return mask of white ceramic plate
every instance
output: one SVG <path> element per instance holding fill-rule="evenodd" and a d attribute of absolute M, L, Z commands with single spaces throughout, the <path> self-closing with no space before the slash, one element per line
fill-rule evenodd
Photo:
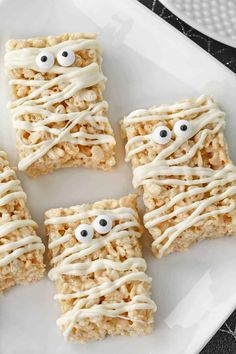
<path fill-rule="evenodd" d="M 165 0 L 160 0 L 164 6 L 168 8 L 172 12 L 191 26 L 197 29 L 208 36 L 228 45 L 236 47 L 236 5 L 235 0 Z"/>
<path fill-rule="evenodd" d="M 236 121 L 236 107 L 235 103 L 236 81 L 235 75 L 170 26 L 135 1 L 95 0 L 47 0 L 0 0 L 1 75 L 0 80 L 0 112 L 1 122 L 0 137 L 1 147 L 8 151 L 12 161 L 16 163 L 14 135 L 8 114 L 5 108 L 7 98 L 6 81 L 3 69 L 4 42 L 11 37 L 23 37 L 61 33 L 65 31 L 100 31 L 104 50 L 104 71 L 108 78 L 106 96 L 110 104 L 110 113 L 118 144 L 117 152 L 118 164 L 112 173 L 88 170 L 81 168 L 64 170 L 33 180 L 23 174 L 19 174 L 28 196 L 29 203 L 33 216 L 42 227 L 43 221 L 43 213 L 47 208 L 73 205 L 109 197 L 118 197 L 131 191 L 131 167 L 124 163 L 124 144 L 120 137 L 118 120 L 125 114 L 136 108 L 178 100 L 203 93 L 214 94 L 227 112 L 227 125 L 226 132 L 232 156 L 236 163 L 236 145 L 235 141 Z M 159 306 L 155 319 L 156 325 L 154 333 L 150 336 L 133 338 L 125 337 L 108 338 L 100 342 L 81 346 L 65 342 L 55 323 L 59 313 L 58 305 L 53 301 L 54 287 L 46 278 L 35 284 L 25 287 L 17 286 L 0 298 L 0 354 L 91 354 L 129 353 L 144 354 L 189 354 L 198 353 L 235 307 L 236 303 L 236 259 L 235 255 L 236 237 L 203 242 L 193 247 L 186 253 L 171 255 L 159 261 L 152 257 L 148 243 L 144 242 L 149 274 L 153 277 L 153 296 Z"/>

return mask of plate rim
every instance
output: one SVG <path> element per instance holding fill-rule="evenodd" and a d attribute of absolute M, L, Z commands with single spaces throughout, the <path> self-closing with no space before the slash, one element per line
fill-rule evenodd
<path fill-rule="evenodd" d="M 144 5 L 138 0 L 126 0 L 126 2 L 130 2 L 131 3 L 136 4 L 141 7 L 145 11 L 149 13 L 156 21 L 159 21 L 166 24 L 169 28 L 183 39 L 189 43 L 194 47 L 200 49 L 201 52 L 205 55 L 209 57 L 217 64 L 229 74 L 230 74 L 232 78 L 236 79 L 236 73 L 234 73 L 231 69 L 216 58 L 198 44 L 192 40 L 183 33 L 177 29 L 176 28 L 161 17 L 150 9 Z M 0 0 L 0 2 L 3 1 L 10 1 L 8 0 Z M 159 0 L 159 1 L 163 3 L 163 0 Z"/>
<path fill-rule="evenodd" d="M 167 0 L 159 0 L 163 6 L 165 6 L 169 11 L 173 13 L 173 15 L 179 18 L 185 22 L 188 25 L 192 27 L 199 32 L 201 32 L 205 35 L 223 44 L 227 45 L 231 47 L 236 48 L 236 40 L 232 40 L 228 39 L 224 36 L 216 35 L 211 31 L 207 29 L 207 28 L 200 24 L 196 24 L 194 21 L 179 10 L 170 2 Z"/>

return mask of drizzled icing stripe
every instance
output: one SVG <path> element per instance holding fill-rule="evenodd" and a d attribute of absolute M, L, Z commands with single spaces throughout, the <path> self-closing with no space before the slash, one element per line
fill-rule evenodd
<path fill-rule="evenodd" d="M 29 252 L 36 250 L 40 250 L 44 251 L 45 249 L 44 245 L 42 243 L 40 238 L 36 236 L 28 236 L 30 237 L 25 237 L 24 239 L 1 246 L 0 247 L 0 255 L 8 251 L 12 251 L 11 253 L 7 255 L 2 259 L 0 259 L 0 267 L 1 267 L 5 266 L 21 256 L 26 253 Z"/>
<path fill-rule="evenodd" d="M 109 143 L 112 144 L 116 144 L 113 136 L 106 134 L 98 134 L 88 135 L 79 133 L 81 137 L 82 136 L 87 140 L 81 141 L 77 135 L 70 132 L 80 121 L 91 113 L 88 111 L 83 111 L 77 114 L 77 118 L 72 120 L 63 128 L 62 128 L 60 132 L 56 137 L 51 139 L 44 142 L 40 146 L 37 150 L 21 160 L 18 165 L 19 170 L 25 170 L 36 161 L 43 156 L 52 148 L 59 143 L 64 142 L 68 142 L 76 144 L 87 145 L 85 146 L 92 145 Z"/>
<path fill-rule="evenodd" d="M 13 220 L 5 224 L 0 226 L 0 238 L 1 238 L 12 232 L 13 232 L 20 228 L 25 227 L 37 227 L 37 225 L 33 220 L 29 219 L 24 219 L 26 220 Z"/>
<path fill-rule="evenodd" d="M 190 116 L 194 114 L 198 114 L 218 107 L 214 101 L 210 100 L 203 105 L 206 99 L 206 96 L 202 95 L 195 101 L 189 101 L 177 103 L 173 105 L 162 105 L 158 107 L 154 107 L 147 110 L 142 109 L 134 111 L 124 118 L 124 124 L 125 126 L 134 124 L 142 122 L 155 121 L 163 121 L 175 119 L 183 118 L 183 110 L 184 112 L 184 117 Z"/>
<path fill-rule="evenodd" d="M 133 267 L 138 267 L 145 271 L 146 269 L 146 261 L 142 258 L 130 258 L 123 262 L 118 262 L 112 261 L 108 259 L 99 259 L 94 261 L 83 263 L 68 264 L 62 267 L 59 265 L 58 267 L 54 268 L 50 271 L 48 275 L 51 280 L 57 280 L 60 274 L 73 275 L 81 276 L 104 269 L 112 269 L 120 271 L 130 270 Z"/>
<path fill-rule="evenodd" d="M 72 294 L 59 294 L 55 295 L 55 299 L 65 300 L 68 299 L 82 298 L 80 303 L 78 300 L 73 310 L 70 311 L 75 313 L 77 309 L 81 307 L 81 305 L 83 306 L 91 301 L 91 299 L 100 298 L 98 297 L 104 296 L 114 291 L 119 288 L 124 284 L 128 282 L 135 281 L 141 281 L 151 283 L 151 278 L 147 276 L 144 272 L 134 272 L 122 276 L 119 278 L 111 282 L 112 281 L 105 282 L 98 286 L 89 289 L 84 291 L 80 291 Z"/>
<path fill-rule="evenodd" d="M 198 133 L 200 133 L 200 136 L 196 144 L 190 149 L 188 153 L 181 157 L 177 159 L 173 159 L 165 163 L 169 164 L 179 164 L 187 161 L 195 155 L 198 149 L 201 149 L 208 134 L 216 134 L 219 130 L 223 128 L 225 124 L 224 118 L 224 114 L 220 111 L 215 109 L 211 112 L 203 113 L 199 118 L 195 118 L 192 122 L 192 134 L 188 138 L 188 139 L 192 137 Z M 129 140 L 126 145 L 126 161 L 130 160 L 132 156 L 136 155 L 136 154 L 148 149 L 149 147 L 153 147 L 155 143 L 153 142 L 151 134 L 147 135 L 134 137 Z M 183 143 L 183 139 L 179 136 L 166 152 L 169 155 L 178 149 Z M 208 123 L 216 123 L 215 127 L 211 129 L 207 128 L 203 129 Z M 162 151 L 153 161 L 163 159 L 164 152 Z M 136 147 L 132 146 L 137 143 L 142 143 Z M 142 165 L 138 168 L 141 169 Z M 147 141 L 147 143 L 143 142 Z"/>
<path fill-rule="evenodd" d="M 191 215 L 191 216 L 184 220 L 184 222 L 180 222 L 178 225 L 178 230 L 176 230 L 176 227 L 171 228 L 173 227 L 168 228 L 168 232 L 164 232 L 161 237 L 156 239 L 153 243 L 153 247 L 156 247 L 161 250 L 161 255 L 163 255 L 163 253 L 171 244 L 181 233 L 195 224 L 200 221 L 216 215 L 225 214 L 230 212 L 234 210 L 235 208 L 235 202 L 231 202 L 229 206 L 222 208 L 217 209 L 210 212 L 205 213 L 201 214 L 205 208 L 214 202 L 213 198 L 211 202 L 212 203 L 207 203 L 199 206 Z M 168 240 L 163 247 L 158 245 L 163 241 L 165 237 L 168 237 Z M 225 197 L 232 195 L 236 193 L 236 189 L 234 189 L 234 193 L 225 193 L 224 196 Z M 217 199 L 219 200 L 223 200 L 223 198 L 221 199 Z M 173 234 L 170 233 L 173 232 Z"/>
<path fill-rule="evenodd" d="M 169 220 L 184 212 L 192 211 L 189 217 L 173 226 L 167 228 L 161 235 L 156 235 L 153 244 L 153 249 L 158 250 L 158 255 L 161 257 L 172 243 L 181 233 L 197 223 L 199 221 L 212 216 L 231 212 L 235 207 L 235 202 L 233 201 L 221 208 L 204 213 L 205 209 L 217 202 L 236 195 L 236 186 L 232 185 L 236 180 L 236 167 L 230 163 L 226 164 L 221 170 L 215 170 L 201 166 L 197 167 L 189 167 L 188 163 L 204 145 L 206 139 L 209 134 L 213 135 L 222 130 L 225 124 L 224 119 L 225 115 L 211 98 L 205 96 L 201 96 L 196 100 L 191 100 L 168 106 L 164 105 L 159 107 L 148 110 L 139 110 L 132 113 L 124 119 L 124 125 L 127 126 L 144 121 L 167 121 L 170 119 L 185 119 L 189 117 L 191 119 L 192 129 L 191 135 L 187 137 L 178 136 L 173 139 L 174 141 L 165 148 L 149 163 L 134 168 L 133 175 L 133 184 L 135 188 L 141 186 L 154 184 L 158 185 L 185 186 L 189 187 L 186 192 L 181 192 L 164 205 L 145 214 L 144 217 L 144 225 L 149 229 L 156 227 L 161 223 Z M 126 145 L 126 159 L 129 160 L 134 156 L 139 153 L 147 150 L 155 144 L 151 139 L 151 135 L 132 137 Z M 211 192 L 216 187 L 225 186 L 224 193 L 219 193 L 195 202 L 189 203 L 176 208 L 177 203 L 187 198 L 207 192 Z M 193 145 L 186 154 L 174 159 L 168 158 L 181 147 L 185 142 L 198 134 Z M 195 177 L 195 179 L 180 179 L 178 176 Z M 203 187 L 198 186 L 201 184 L 207 184 Z M 193 119 L 192 114 L 198 114 Z M 168 212 L 171 207 L 174 211 Z"/>
<path fill-rule="evenodd" d="M 181 166 L 167 166 L 165 164 L 161 165 L 143 165 L 144 168 L 134 171 L 136 172 L 134 176 L 133 183 L 135 187 L 137 187 L 143 184 L 143 175 L 145 175 L 146 179 L 147 182 L 149 178 L 165 176 L 182 176 L 205 177 L 209 177 L 208 180 L 209 181 L 213 180 L 211 179 L 214 175 L 214 170 L 213 170 L 209 168 L 195 167 Z M 183 185 L 185 184 L 183 180 Z M 228 167 L 225 169 L 228 170 Z M 233 165 L 228 165 L 231 166 Z"/>
<path fill-rule="evenodd" d="M 46 220 L 45 221 L 45 225 L 51 225 L 76 222 L 80 220 L 84 219 L 88 217 L 96 217 L 96 216 L 104 214 L 104 210 L 102 209 L 90 209 L 92 210 L 80 211 L 75 214 L 71 215 L 56 217 L 50 218 Z M 127 219 L 135 220 L 137 218 L 137 214 L 132 208 L 122 207 L 123 208 L 110 209 L 106 209 L 106 215 L 107 215 L 113 218 L 114 220 Z"/>
<path fill-rule="evenodd" d="M 12 116 L 14 120 L 14 128 L 20 131 L 35 132 L 48 132 L 51 136 L 49 139 L 35 144 L 26 144 L 21 140 L 22 147 L 32 151 L 20 161 L 18 166 L 19 170 L 25 170 L 42 157 L 57 144 L 65 142 L 87 146 L 106 144 L 115 145 L 114 135 L 101 132 L 105 129 L 101 123 L 109 124 L 107 117 L 101 115 L 96 117 L 97 113 L 108 107 L 107 102 L 103 101 L 90 105 L 88 109 L 81 112 L 75 112 L 64 114 L 51 112 L 50 107 L 54 104 L 62 102 L 72 97 L 81 90 L 97 84 L 103 87 L 106 80 L 100 69 L 101 58 L 99 54 L 98 63 L 92 63 L 84 67 L 65 67 L 54 65 L 49 71 L 60 75 L 50 80 L 32 80 L 16 79 L 8 81 L 10 85 L 33 86 L 34 90 L 27 96 L 18 99 L 9 103 L 8 107 L 11 111 Z M 6 53 L 5 58 L 5 63 L 8 70 L 19 68 L 28 68 L 41 72 L 35 63 L 35 58 L 43 48 L 24 48 Z M 55 56 L 61 48 L 67 48 L 74 51 L 87 49 L 96 50 L 100 53 L 99 45 L 95 39 L 80 39 L 76 40 L 69 40 L 48 48 Z M 82 122 L 87 122 L 92 125 L 94 129 L 99 130 L 99 133 L 92 134 L 81 132 L 72 132 L 73 128 Z M 42 116 L 42 120 L 37 122 L 28 122 L 21 119 L 22 114 L 38 114 Z M 61 91 L 40 97 L 43 93 L 52 88 L 64 84 Z M 67 122 L 63 128 L 58 129 L 47 127 L 51 123 L 58 123 L 61 122 Z"/>
<path fill-rule="evenodd" d="M 145 296 L 138 295 L 134 296 L 132 300 L 128 302 L 106 304 L 94 305 L 91 312 L 90 309 L 79 309 L 74 317 L 72 322 L 68 326 L 64 332 L 65 339 L 66 339 L 73 328 L 74 324 L 75 325 L 78 318 L 84 318 L 91 317 L 89 318 L 100 316 L 105 316 L 114 318 L 118 317 L 125 320 L 129 320 L 129 318 L 121 315 L 124 313 L 134 310 L 148 310 L 155 311 L 154 306 L 152 300 Z M 62 317 L 57 320 L 57 324 L 60 326 L 67 325 L 68 319 L 67 317 Z M 137 320 L 138 322 L 142 322 L 141 320 Z"/>
<path fill-rule="evenodd" d="M 78 310 L 79 317 L 81 318 L 101 316 L 115 317 L 119 317 L 124 319 L 129 320 L 128 318 L 120 315 L 121 314 L 129 311 L 141 309 L 146 310 L 148 309 L 153 310 L 153 301 L 145 296 L 140 295 L 136 295 L 130 302 L 117 303 L 94 305 L 92 311 L 89 309 L 82 309 Z M 57 324 L 61 325 L 68 320 L 66 315 L 57 320 Z M 72 325 L 65 331 L 68 332 L 72 329 Z M 77 319 L 75 319 L 75 324 Z"/>
<path fill-rule="evenodd" d="M 137 219 L 137 215 L 132 208 L 121 207 L 109 210 L 103 210 L 95 209 L 79 212 L 74 215 L 50 218 L 45 221 L 45 225 L 54 225 L 66 223 L 72 223 L 84 219 L 97 216 L 105 213 L 113 219 L 121 221 L 121 223 L 114 226 L 108 234 L 94 239 L 89 243 L 79 243 L 74 246 L 66 248 L 62 253 L 54 257 L 51 261 L 55 266 L 49 271 L 49 279 L 54 280 L 59 279 L 61 275 L 73 275 L 82 276 L 103 269 L 108 269 L 122 271 L 128 271 L 128 273 L 113 281 L 109 281 L 84 291 L 56 295 L 54 298 L 61 301 L 71 299 L 76 299 L 74 307 L 61 316 L 57 322 L 59 326 L 64 328 L 64 336 L 67 338 L 77 321 L 82 318 L 98 316 L 96 315 L 124 318 L 120 315 L 133 309 L 148 309 L 155 311 L 156 307 L 153 301 L 147 296 L 134 297 L 131 302 L 119 304 L 104 304 L 96 305 L 86 308 L 92 299 L 96 299 L 114 291 L 127 282 L 138 281 L 150 283 L 152 279 L 144 273 L 146 269 L 146 261 L 142 258 L 136 257 L 127 259 L 123 262 L 106 259 L 98 259 L 93 261 L 79 262 L 73 263 L 85 256 L 91 255 L 98 250 L 103 248 L 111 241 L 131 236 L 140 237 L 141 235 L 139 231 L 130 230 L 131 227 L 139 227 L 139 223 Z M 67 242 L 74 236 L 70 232 L 66 232 L 64 236 L 54 240 L 49 243 L 49 248 L 53 249 Z"/>
<path fill-rule="evenodd" d="M 95 313 L 99 310 L 100 315 L 104 316 L 109 315 L 109 312 L 105 311 L 106 307 L 106 304 L 95 305 L 94 309 L 94 305 L 85 311 L 83 311 L 86 304 L 93 299 L 95 299 L 110 293 L 114 291 L 127 282 L 136 281 L 140 281 L 150 283 L 152 279 L 148 277 L 145 273 L 141 272 L 135 272 L 123 276 L 116 280 L 112 282 L 104 283 L 100 286 L 95 288 L 90 289 L 81 293 L 76 293 L 81 297 L 86 293 L 88 294 L 86 298 L 83 298 L 77 301 L 73 309 L 67 312 L 58 319 L 57 324 L 61 325 L 68 322 L 67 328 L 65 329 L 64 334 L 66 339 L 76 323 L 80 318 L 89 317 Z M 140 300 L 139 305 L 142 309 L 149 309 L 155 312 L 156 307 L 153 301 L 147 296 L 143 296 Z M 127 312 L 131 311 L 132 307 L 130 303 L 123 302 Z M 114 317 L 120 317 L 119 315 L 115 315 L 116 313 L 114 308 L 112 312 Z M 67 294 L 61 294 L 61 296 L 64 295 L 68 299 L 72 298 Z"/>
<path fill-rule="evenodd" d="M 38 83 L 39 88 L 37 88 L 27 96 L 18 99 L 8 104 L 8 108 L 15 108 L 21 105 L 35 106 L 39 104 L 39 108 L 46 108 L 50 106 L 55 103 L 59 103 L 71 97 L 80 90 L 94 85 L 105 79 L 97 63 L 92 63 L 87 66 L 82 68 L 74 67 L 73 71 L 60 75 L 50 80 L 34 80 L 35 83 Z M 59 85 L 66 82 L 70 82 L 62 91 L 58 92 L 38 98 L 37 97 L 47 90 L 57 85 Z M 14 80 L 13 83 L 9 80 L 9 84 L 22 84 L 22 80 Z M 23 80 L 26 86 L 30 86 L 29 80 Z"/>
<path fill-rule="evenodd" d="M 52 263 L 56 263 L 60 261 L 66 256 L 67 256 L 66 261 L 65 259 L 64 263 L 68 263 L 89 255 L 103 247 L 105 247 L 107 243 L 115 240 L 130 236 L 130 235 L 129 231 L 125 230 L 120 230 L 122 231 L 113 232 L 113 233 L 103 237 L 101 241 L 100 241 L 96 239 L 92 242 L 90 247 L 78 247 L 81 245 L 65 249 L 65 251 L 61 254 L 56 257 L 52 260 Z M 137 224 L 133 223 L 126 223 L 126 227 L 130 227 L 137 226 Z M 136 237 L 140 237 L 140 234 L 137 232 L 133 232 L 132 235 Z"/>
<path fill-rule="evenodd" d="M 35 250 L 44 250 L 44 246 L 38 236 L 26 236 L 19 240 L 5 243 L 0 246 L 0 268 L 7 265 L 25 253 Z M 1 207 L 6 205 L 13 200 L 20 199 L 26 200 L 26 196 L 21 187 L 20 182 L 16 177 L 14 170 L 10 169 L 7 169 L 0 174 L 0 205 Z M 37 227 L 37 224 L 33 220 L 29 219 L 23 220 L 12 220 L 4 224 L 0 225 L 0 239 L 7 237 L 8 234 L 13 232 L 21 228 L 26 227 Z M 6 159 L 6 154 L 0 151 L 0 157 Z M 15 178 L 7 182 L 1 182 L 5 179 L 11 177 Z"/>
<path fill-rule="evenodd" d="M 168 214 L 165 213 L 177 203 L 178 203 L 189 197 L 210 191 L 215 188 L 220 186 L 224 186 L 229 183 L 233 182 L 235 179 L 235 172 L 231 174 L 229 169 L 231 165 L 226 165 L 225 169 L 218 171 L 212 175 L 211 181 L 208 179 L 208 184 L 204 187 L 194 187 L 187 191 L 188 192 L 183 192 L 175 196 L 171 200 L 161 207 L 150 212 L 144 216 L 144 218 L 147 227 L 151 227 L 158 223 L 156 218 L 156 222 L 147 222 L 155 216 L 156 217 L 161 214 L 164 214 L 162 218 L 163 221 L 168 219 Z M 183 211 L 188 210 L 193 208 L 193 206 L 198 206 L 202 201 L 197 201 L 192 204 L 187 205 L 182 207 L 180 207 L 173 212 L 173 215 L 177 215 Z M 231 188 L 234 194 L 234 187 Z M 225 178 L 223 180 L 222 178 L 225 174 Z M 229 174 L 225 171 L 229 170 Z"/>
<path fill-rule="evenodd" d="M 43 48 L 36 48 L 33 47 L 29 48 L 24 48 L 10 51 L 5 54 L 5 64 L 7 69 L 22 68 L 27 68 L 39 71 L 38 67 L 35 63 L 35 59 L 37 55 L 41 52 Z M 64 41 L 58 44 L 48 47 L 49 50 L 56 56 L 59 51 L 64 48 L 69 48 L 74 51 L 85 50 L 97 50 L 100 54 L 101 49 L 96 39 L 78 39 L 74 40 L 70 40 Z M 64 67 L 56 65 L 47 71 L 58 74 L 73 71 L 75 67 Z"/>
<path fill-rule="evenodd" d="M 18 198 L 26 199 L 26 195 L 25 194 L 22 190 L 20 186 L 20 181 L 16 180 L 12 180 L 4 183 L 2 182 L 0 185 L 0 206 L 4 206 L 5 205 L 11 201 L 15 199 L 20 199 Z M 7 193 L 10 192 L 12 193 Z"/>

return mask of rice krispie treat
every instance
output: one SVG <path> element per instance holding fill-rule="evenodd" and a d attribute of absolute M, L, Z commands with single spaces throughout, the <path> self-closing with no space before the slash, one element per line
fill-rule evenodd
<path fill-rule="evenodd" d="M 27 39 L 13 39 L 8 41 L 6 45 L 5 65 L 10 78 L 9 83 L 12 95 L 12 101 L 8 104 L 16 133 L 17 147 L 20 159 L 18 169 L 26 172 L 31 176 L 36 176 L 47 173 L 59 168 L 83 166 L 108 170 L 115 164 L 114 153 L 115 142 L 112 129 L 107 116 L 108 104 L 103 99 L 104 84 L 106 80 L 101 70 L 101 51 L 94 33 L 66 33 L 58 36 L 42 37 Z"/>
<path fill-rule="evenodd" d="M 43 256 L 45 248 L 40 237 L 37 236 L 36 230 L 37 224 L 32 220 L 26 205 L 26 195 L 23 191 L 20 182 L 17 178 L 13 169 L 10 168 L 6 153 L 0 150 L 0 293 L 12 286 L 16 284 L 26 284 L 39 279 L 43 276 L 44 272 Z"/>
<path fill-rule="evenodd" d="M 236 196 L 236 169 L 229 157 L 227 146 L 223 133 L 225 122 L 225 115 L 211 97 L 202 96 L 196 99 L 188 99 L 172 105 L 165 105 L 135 111 L 125 117 L 122 124 L 127 137 L 126 152 L 127 161 L 131 160 L 133 171 L 133 185 L 141 190 L 146 208 L 144 223 L 154 239 L 152 246 L 155 255 L 161 257 L 175 251 L 185 250 L 191 243 L 207 238 L 214 238 L 222 236 L 236 235 L 236 210 L 235 206 Z"/>
<path fill-rule="evenodd" d="M 59 302 L 63 313 L 56 323 L 63 332 L 64 338 L 81 343 L 101 339 L 108 335 L 146 335 L 152 331 L 153 323 L 153 312 L 157 309 L 154 303 L 150 298 L 150 288 L 151 278 L 145 274 L 146 263 L 142 256 L 139 240 L 142 230 L 137 212 L 135 195 L 130 195 L 117 200 L 105 200 L 91 204 L 76 206 L 68 208 L 53 209 L 46 212 L 46 231 L 49 241 L 49 253 L 50 263 L 52 268 L 49 273 L 49 278 L 56 282 L 58 293 L 55 297 Z"/>

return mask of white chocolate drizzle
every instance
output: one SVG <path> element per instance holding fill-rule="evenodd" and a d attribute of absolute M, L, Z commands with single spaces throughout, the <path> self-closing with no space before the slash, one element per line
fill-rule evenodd
<path fill-rule="evenodd" d="M 40 72 L 40 70 L 36 64 L 35 59 L 37 56 L 44 48 L 28 47 L 30 48 L 24 48 L 10 51 L 5 54 L 5 62 L 6 68 L 10 70 L 16 68 L 27 68 L 35 70 Z M 96 39 L 77 39 L 73 40 L 64 41 L 58 44 L 48 47 L 49 51 L 53 53 L 55 57 L 60 50 L 64 48 L 69 48 L 75 52 L 81 50 L 91 50 L 89 49 L 101 51 L 101 49 Z M 58 65 L 54 65 L 48 72 L 56 73 L 59 74 L 67 72 L 73 71 L 74 67 L 63 67 Z"/>
<path fill-rule="evenodd" d="M 22 255 L 28 252 L 35 250 L 44 250 L 44 246 L 41 240 L 38 236 L 23 236 L 22 234 L 22 238 L 16 241 L 8 242 L 4 243 L 0 245 L 0 267 L 4 267 Z M 4 171 L 0 174 L 0 207 L 3 207 L 12 201 L 17 199 L 21 199 L 26 200 L 26 196 L 21 187 L 20 181 L 16 179 L 15 171 L 9 168 Z M 18 220 L 12 220 L 5 223 L 3 218 L 0 224 L 0 243 L 3 238 L 7 238 L 9 234 L 21 228 L 28 227 L 32 227 L 34 228 L 38 226 L 34 221 L 30 219 Z M 15 178 L 7 182 L 1 182 L 5 179 L 11 177 Z M 6 159 L 6 155 L 2 152 L 0 152 L 0 157 Z"/>
<path fill-rule="evenodd" d="M 129 258 L 123 261 L 113 261 L 109 259 L 97 259 L 92 261 L 78 262 L 82 257 L 90 255 L 106 246 L 109 242 L 130 236 L 139 237 L 141 236 L 140 232 L 130 229 L 134 227 L 139 227 L 139 223 L 137 220 L 137 215 L 132 208 L 121 207 L 121 208 L 106 210 L 95 209 L 78 212 L 73 215 L 49 218 L 45 222 L 46 225 L 55 225 L 65 223 L 72 223 L 90 217 L 94 217 L 104 214 L 112 218 L 113 221 L 118 220 L 123 222 L 114 226 L 109 233 L 94 239 L 89 243 L 79 243 L 71 247 L 66 247 L 64 251 L 52 259 L 51 262 L 54 266 L 50 271 L 48 275 L 51 280 L 57 280 L 63 275 L 82 276 L 104 269 L 108 269 L 127 272 L 114 281 L 108 281 L 87 290 L 72 293 L 60 294 L 55 295 L 55 299 L 60 300 L 76 299 L 73 308 L 62 315 L 57 322 L 60 328 L 64 328 L 64 337 L 67 338 L 78 320 L 84 318 L 88 318 L 96 316 L 118 317 L 128 319 L 122 316 L 123 313 L 136 309 L 156 310 L 156 305 L 148 296 L 140 295 L 135 296 L 131 301 L 127 302 L 103 304 L 88 306 L 91 301 L 114 291 L 127 282 L 137 281 L 150 283 L 152 279 L 145 274 L 146 267 L 146 263 L 144 259 L 139 257 Z M 68 229 L 65 235 L 50 242 L 49 249 L 55 248 L 70 240 L 74 236 Z"/>
<path fill-rule="evenodd" d="M 162 233 L 158 234 L 153 231 L 153 235 L 155 239 L 152 245 L 154 249 L 158 251 L 158 256 L 162 257 L 165 252 L 175 239 L 183 232 L 200 221 L 215 215 L 230 213 L 235 207 L 235 201 L 230 201 L 226 205 L 207 212 L 203 212 L 206 208 L 220 201 L 222 201 L 236 194 L 236 167 L 230 163 L 226 164 L 222 169 L 216 170 L 200 166 L 198 167 L 189 167 L 188 163 L 204 145 L 206 139 L 209 134 L 215 134 L 223 129 L 225 124 L 224 120 L 225 114 L 220 110 L 218 106 L 210 97 L 200 96 L 198 99 L 186 101 L 169 106 L 165 105 L 147 110 L 138 110 L 125 117 L 124 122 L 124 126 L 131 126 L 136 123 L 152 121 L 164 122 L 169 120 L 186 119 L 189 117 L 192 125 L 192 131 L 190 136 L 186 137 L 179 136 L 174 138 L 172 143 L 168 144 L 152 161 L 134 168 L 133 175 L 133 184 L 135 188 L 146 185 L 175 186 L 188 186 L 187 191 L 181 192 L 162 206 L 149 212 L 144 215 L 144 226 L 150 230 L 153 228 L 157 229 L 158 225 L 165 221 L 167 221 L 184 212 L 191 212 L 191 214 L 184 220 L 168 228 Z M 155 143 L 151 140 L 151 134 L 149 135 L 136 136 L 128 140 L 126 147 L 126 160 L 129 161 L 133 156 L 154 146 Z M 169 157 L 181 147 L 187 140 L 196 135 L 195 142 L 186 154 L 174 159 Z M 211 195 L 195 202 L 184 204 L 184 200 L 195 195 L 200 195 L 208 191 Z M 214 192 L 216 187 L 224 186 L 224 193 Z M 186 179 L 180 179 L 179 176 L 186 177 Z M 180 201 L 182 206 L 176 207 Z M 192 119 L 192 114 L 198 114 Z M 168 211 L 173 208 L 172 212 Z"/>
<path fill-rule="evenodd" d="M 101 59 L 99 55 L 98 63 L 92 63 L 84 67 L 63 67 L 56 64 L 48 71 L 60 75 L 50 80 L 36 80 L 16 79 L 8 81 L 10 85 L 19 85 L 29 87 L 34 87 L 34 90 L 27 96 L 18 99 L 9 103 L 8 107 L 11 111 L 15 129 L 31 133 L 38 132 L 46 132 L 50 134 L 50 138 L 35 144 L 26 144 L 20 137 L 20 143 L 24 148 L 28 150 L 27 156 L 21 159 L 18 166 L 19 170 L 26 170 L 35 162 L 46 154 L 56 145 L 63 142 L 68 142 L 72 144 L 88 146 L 104 144 L 108 144 L 115 145 L 115 140 L 112 134 L 105 133 L 104 127 L 110 126 L 107 116 L 99 115 L 99 111 L 107 110 L 108 106 L 106 101 L 103 101 L 89 105 L 88 109 L 79 112 L 63 113 L 55 113 L 50 111 L 52 105 L 60 103 L 78 94 L 82 90 L 97 84 L 103 87 L 106 77 L 102 74 L 100 66 Z M 5 56 L 5 65 L 8 70 L 19 68 L 26 68 L 40 71 L 35 62 L 35 58 L 43 48 L 24 48 L 7 52 Z M 55 55 L 62 49 L 66 47 L 74 51 L 88 49 L 100 51 L 99 45 L 95 39 L 78 39 L 76 40 L 69 40 L 47 48 Z M 93 128 L 100 132 L 93 134 L 85 133 L 81 131 L 77 132 L 72 132 L 74 127 L 83 122 L 91 124 Z M 25 114 L 36 114 L 41 115 L 42 120 L 34 122 L 23 121 L 21 117 Z M 58 123 L 65 122 L 64 126 L 59 129 L 49 127 L 50 123 Z M 49 90 L 56 86 L 62 87 L 61 91 L 48 94 L 43 94 Z"/>

